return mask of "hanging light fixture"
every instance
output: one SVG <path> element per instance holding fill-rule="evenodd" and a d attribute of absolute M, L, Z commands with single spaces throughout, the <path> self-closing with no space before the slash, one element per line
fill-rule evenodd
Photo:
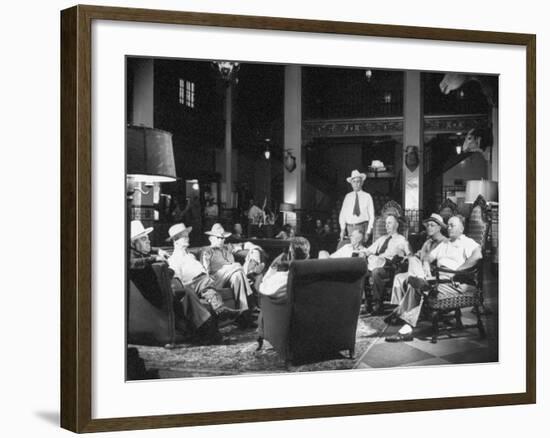
<path fill-rule="evenodd" d="M 232 82 L 233 80 L 236 84 L 238 82 L 238 78 L 236 76 L 240 66 L 239 62 L 227 61 L 213 61 L 212 64 L 219 73 L 222 79 L 227 82 Z"/>

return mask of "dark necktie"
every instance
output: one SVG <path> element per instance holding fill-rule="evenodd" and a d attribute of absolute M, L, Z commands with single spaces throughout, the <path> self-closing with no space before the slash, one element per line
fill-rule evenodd
<path fill-rule="evenodd" d="M 392 237 L 390 234 L 383 243 L 381 247 L 379 249 L 376 254 L 377 255 L 383 254 L 387 249 L 390 241 Z"/>
<path fill-rule="evenodd" d="M 354 203 L 353 215 L 358 216 L 360 216 L 360 210 L 359 203 L 358 192 L 356 192 L 355 205 Z"/>

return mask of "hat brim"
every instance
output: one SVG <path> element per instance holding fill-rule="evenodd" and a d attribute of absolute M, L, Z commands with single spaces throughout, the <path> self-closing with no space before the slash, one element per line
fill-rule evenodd
<path fill-rule="evenodd" d="M 442 229 L 446 229 L 447 227 L 448 226 L 444 223 L 434 218 L 428 218 L 422 221 L 424 225 L 429 222 L 433 222 L 440 226 Z"/>
<path fill-rule="evenodd" d="M 173 236 L 170 236 L 166 239 L 165 240 L 166 242 L 178 240 L 182 235 L 186 234 L 187 236 L 192 230 L 192 226 L 189 227 L 187 227 L 183 230 L 179 232 Z"/>
<path fill-rule="evenodd" d="M 146 235 L 147 235 L 153 231 L 153 227 L 149 227 L 145 229 L 145 230 L 133 237 L 131 237 L 131 241 L 135 240 Z"/>
<path fill-rule="evenodd" d="M 232 233 L 228 232 L 224 232 L 223 235 L 218 234 L 210 231 L 206 231 L 205 234 L 208 234 L 206 235 L 222 238 L 226 238 L 232 235 Z"/>
<path fill-rule="evenodd" d="M 352 180 L 356 178 L 361 178 L 364 182 L 367 178 L 366 174 L 362 173 L 353 177 L 351 176 L 347 178 L 347 182 L 350 183 L 351 183 Z"/>

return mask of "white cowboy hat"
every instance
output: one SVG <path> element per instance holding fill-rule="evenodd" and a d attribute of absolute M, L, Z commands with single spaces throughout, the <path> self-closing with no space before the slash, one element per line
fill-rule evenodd
<path fill-rule="evenodd" d="M 212 227 L 210 231 L 206 231 L 205 234 L 221 238 L 225 238 L 229 237 L 232 233 L 228 232 L 225 231 L 223 227 L 220 223 L 215 223 Z"/>
<path fill-rule="evenodd" d="M 361 178 L 363 183 L 367 177 L 365 173 L 361 173 L 357 170 L 353 170 L 350 177 L 347 178 L 347 182 L 350 183 L 351 183 L 352 179 L 357 178 Z"/>
<path fill-rule="evenodd" d="M 168 232 L 169 236 L 165 241 L 175 241 L 177 240 L 184 235 L 188 235 L 191 231 L 193 227 L 185 227 L 185 223 L 178 223 L 172 226 L 171 226 Z"/>
<path fill-rule="evenodd" d="M 145 229 L 141 221 L 137 220 L 132 220 L 134 221 L 131 221 L 130 233 L 130 237 L 131 241 L 132 241 L 141 237 L 147 235 L 153 231 L 153 227 L 150 227 Z"/>
<path fill-rule="evenodd" d="M 424 220 L 423 219 L 423 224 L 425 224 L 430 221 L 431 221 L 439 225 L 441 228 L 446 229 L 447 227 L 447 225 L 445 224 L 443 219 L 442 216 L 436 213 L 432 213 L 431 216 Z"/>

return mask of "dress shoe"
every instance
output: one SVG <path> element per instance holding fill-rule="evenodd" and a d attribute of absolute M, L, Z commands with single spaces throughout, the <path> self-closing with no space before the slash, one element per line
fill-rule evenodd
<path fill-rule="evenodd" d="M 410 276 L 407 281 L 408 281 L 409 286 L 410 285 L 415 289 L 419 291 L 423 291 L 428 290 L 430 289 L 430 285 L 427 281 L 423 279 L 418 277 Z"/>
<path fill-rule="evenodd" d="M 218 321 L 234 320 L 234 319 L 238 318 L 242 311 L 237 309 L 232 309 L 228 307 L 224 306 L 223 306 L 216 310 Z"/>
<path fill-rule="evenodd" d="M 383 303 L 380 301 L 375 301 L 372 305 L 372 314 L 375 315 L 382 315 L 383 313 Z"/>
<path fill-rule="evenodd" d="M 235 321 L 239 328 L 243 329 L 252 328 L 257 328 L 258 326 L 253 317 L 250 311 L 246 311 L 241 314 Z"/>
<path fill-rule="evenodd" d="M 397 333 L 394 335 L 389 336 L 385 338 L 386 343 L 387 342 L 408 342 L 413 340 L 413 336 L 412 331 L 411 333 L 405 334 Z"/>

